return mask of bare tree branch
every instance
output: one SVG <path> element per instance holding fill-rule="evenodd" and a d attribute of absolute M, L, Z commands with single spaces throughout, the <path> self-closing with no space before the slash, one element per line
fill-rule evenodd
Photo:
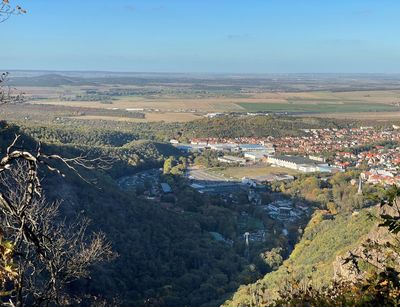
<path fill-rule="evenodd" d="M 0 158 L 0 301 L 3 306 L 16 306 L 33 305 L 37 306 L 54 304 L 63 305 L 71 305 L 79 303 L 79 299 L 71 296 L 65 289 L 68 284 L 78 279 L 88 277 L 91 266 L 101 262 L 110 260 L 115 256 L 112 252 L 110 244 L 101 233 L 88 234 L 89 220 L 78 217 L 73 224 L 68 224 L 59 217 L 59 202 L 50 203 L 44 197 L 38 170 L 42 165 L 46 169 L 64 176 L 56 164 L 61 164 L 87 182 L 79 173 L 78 168 L 91 169 L 97 168 L 105 169 L 110 167 L 111 159 L 98 157 L 90 160 L 87 155 L 71 158 L 64 158 L 56 154 L 49 155 L 42 152 L 42 147 L 40 142 L 36 153 L 15 147 L 21 137 L 17 135 L 7 148 L 4 156 Z M 0 78 L 0 105 L 19 102 L 23 102 L 23 94 L 14 94 L 14 89 L 6 85 L 8 73 L 1 73 Z M 4 22 L 13 15 L 23 14 L 27 12 L 18 5 L 12 6 L 9 0 L 0 0 L 0 23 Z"/>
<path fill-rule="evenodd" d="M 9 0 L 1 0 L 0 3 L 0 23 L 4 22 L 9 19 L 12 15 L 17 15 L 24 14 L 27 12 L 23 8 L 18 5 L 13 6 L 11 5 Z"/>
<path fill-rule="evenodd" d="M 7 85 L 7 81 L 8 79 L 9 73 L 5 72 L 7 73 L 1 73 L 0 76 L 0 105 L 16 103 L 21 103 L 25 101 L 24 93 L 19 92 L 14 88 Z"/>
<path fill-rule="evenodd" d="M 78 218 L 72 224 L 68 224 L 59 217 L 58 211 L 60 203 L 49 203 L 44 197 L 42 192 L 34 192 L 32 187 L 38 185 L 37 168 L 32 169 L 32 160 L 24 160 L 21 155 L 21 160 L 17 161 L 8 169 L 0 174 L 0 209 L 1 227 L 4 238 L 13 243 L 13 253 L 18 279 L 14 280 L 13 291 L 6 296 L 6 300 L 18 306 L 31 302 L 39 305 L 53 303 L 64 305 L 72 303 L 77 299 L 69 296 L 65 289 L 67 285 L 75 280 L 89 276 L 89 268 L 94 264 L 110 260 L 114 257 L 110 244 L 106 242 L 105 236 L 100 233 L 95 233 L 90 236 L 87 235 L 88 219 Z M 13 154 L 13 150 L 9 150 L 9 155 Z M 26 176 L 32 172 L 35 174 Z"/>

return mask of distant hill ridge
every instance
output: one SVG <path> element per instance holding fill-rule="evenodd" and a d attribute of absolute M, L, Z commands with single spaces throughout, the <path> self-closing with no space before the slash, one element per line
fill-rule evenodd
<path fill-rule="evenodd" d="M 74 85 L 74 86 L 94 84 L 94 83 L 83 78 L 73 77 L 68 77 L 64 75 L 53 73 L 49 74 L 46 74 L 38 76 L 26 77 L 11 77 L 8 83 L 11 86 L 26 86 L 49 87 L 54 87 L 66 85 Z"/>

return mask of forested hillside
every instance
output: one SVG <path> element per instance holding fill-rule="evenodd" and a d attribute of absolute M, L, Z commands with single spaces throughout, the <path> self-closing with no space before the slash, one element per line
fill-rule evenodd
<path fill-rule="evenodd" d="M 314 118 L 299 118 L 284 116 L 250 116 L 246 117 L 227 117 L 211 119 L 204 119 L 187 123 L 182 128 L 182 135 L 186 137 L 228 137 L 232 138 L 237 137 L 260 137 L 273 136 L 273 137 L 289 135 L 297 135 L 301 134 L 301 129 L 307 129 L 318 128 L 322 126 L 328 128 L 337 128 L 346 125 L 351 125 L 351 122 L 316 119 Z"/>
<path fill-rule="evenodd" d="M 76 142 L 80 144 L 121 146 L 129 141 L 142 139 L 167 142 L 174 137 L 183 141 L 196 137 L 258 137 L 300 135 L 303 129 L 352 127 L 358 125 L 358 121 L 309 118 L 301 118 L 285 116 L 225 116 L 221 118 L 204 119 L 183 123 L 168 123 L 160 122 L 138 123 L 97 120 L 86 121 L 82 120 L 67 121 L 57 125 L 57 121 L 44 125 L 40 123 L 22 121 L 18 123 L 27 133 L 44 140 L 53 142 L 68 143 Z"/>
<path fill-rule="evenodd" d="M 45 146 L 49 146 L 61 154 L 88 155 L 91 157 L 100 156 L 106 156 L 113 160 L 113 167 L 107 171 L 114 178 L 128 175 L 142 169 L 146 169 L 154 167 L 161 167 L 164 159 L 170 156 L 176 156 L 182 154 L 176 148 L 168 144 L 150 140 L 144 140 L 138 139 L 138 135 L 130 132 L 122 132 L 113 130 L 99 129 L 88 130 L 83 127 L 72 128 L 72 127 L 34 125 L 29 127 L 23 126 L 20 128 L 22 132 L 30 136 L 37 141 L 45 142 Z"/>
<path fill-rule="evenodd" d="M 227 244 L 230 240 L 242 236 L 238 226 L 244 207 L 241 203 L 237 204 L 224 202 L 219 197 L 202 195 L 190 188 L 180 177 L 166 174 L 162 178 L 175 190 L 174 197 L 165 197 L 162 206 L 138 196 L 137 191 L 122 191 L 115 179 L 149 168 L 159 168 L 166 157 L 180 154 L 173 146 L 152 140 L 141 140 L 143 130 L 117 132 L 105 129 L 91 132 L 82 127 L 76 130 L 54 126 L 47 127 L 33 126 L 19 128 L 2 122 L 1 127 L 0 147 L 4 151 L 16 134 L 24 134 L 18 146 L 34 151 L 41 140 L 43 151 L 69 157 L 85 155 L 92 158 L 99 157 L 109 158 L 114 163 L 110 169 L 85 169 L 78 166 L 77 170 L 83 178 L 61 164 L 57 167 L 67 176 L 62 177 L 55 173 L 43 172 L 43 185 L 49 200 L 62 200 L 61 212 L 64 219 L 73 220 L 78 214 L 91 220 L 90 229 L 105 233 L 118 257 L 110 263 L 94 267 L 92 278 L 70 284 L 71 293 L 89 293 L 110 300 L 116 300 L 124 306 L 217 306 L 225 302 L 225 306 L 262 306 L 277 298 L 282 285 L 294 280 L 300 283 L 310 281 L 318 287 L 329 285 L 333 276 L 333 261 L 356 247 L 377 223 L 372 219 L 373 209 L 356 210 L 369 204 L 368 199 L 355 194 L 356 187 L 348 184 L 351 178 L 357 177 L 358 173 L 338 173 L 327 181 L 311 176 L 300 176 L 296 181 L 270 187 L 278 193 L 294 196 L 300 193 L 305 201 L 323 210 L 317 212 L 304 230 L 290 235 L 293 242 L 287 245 L 280 235 L 273 236 L 261 244 L 266 257 L 281 257 L 268 260 L 268 267 L 255 259 L 261 259 L 254 249 L 246 258 L 244 241 Z M 240 135 L 245 135 L 246 129 L 254 129 L 261 135 L 274 130 L 274 125 L 262 127 L 270 121 L 265 117 L 251 118 L 239 131 Z M 301 121 L 281 119 L 277 121 L 278 133 L 284 133 L 285 128 L 299 131 Z M 216 125 L 219 121 L 214 119 L 209 127 L 215 133 L 232 137 L 236 135 L 234 130 L 225 130 L 224 123 Z M 302 238 L 286 261 L 276 270 L 262 278 L 261 274 L 276 269 L 299 235 Z M 198 123 L 184 124 L 187 130 L 179 129 L 177 136 L 184 138 Z M 327 187 L 331 187 L 336 206 L 332 206 Z M 201 133 L 207 135 L 207 119 L 200 123 L 204 129 Z M 381 190 L 367 189 L 369 193 L 381 196 Z M 148 139 L 158 139 L 154 131 L 147 133 Z M 223 240 L 216 240 L 212 233 L 222 236 Z M 280 248 L 286 245 L 286 250 L 280 255 Z"/>
<path fill-rule="evenodd" d="M 250 270 L 244 255 L 243 244 L 231 245 L 216 241 L 209 233 L 217 232 L 228 238 L 237 236 L 236 220 L 242 208 L 230 207 L 215 197 L 210 198 L 199 194 L 181 182 L 179 178 L 170 177 L 166 178 L 176 192 L 176 205 L 185 211 L 169 210 L 144 199 L 139 199 L 134 192 L 122 191 L 110 175 L 111 170 L 89 170 L 76 166 L 83 179 L 60 163 L 59 168 L 66 176 L 62 177 L 55 173 L 43 171 L 43 183 L 47 199 L 51 200 L 61 200 L 61 218 L 73 221 L 78 215 L 90 219 L 90 230 L 102 231 L 111 243 L 113 251 L 119 256 L 110 263 L 93 268 L 92 278 L 70 284 L 71 294 L 89 293 L 110 300 L 116 300 L 123 306 L 218 306 L 241 284 L 254 281 L 261 276 L 255 270 Z M 43 144 L 43 151 L 70 157 L 83 153 L 87 149 L 68 145 Z M 2 151 L 12 142 L 15 134 L 20 134 L 19 128 L 2 123 L 1 128 L 0 143 Z M 34 152 L 38 142 L 23 134 L 22 141 L 17 145 Z M 101 152 L 93 151 L 90 155 L 113 153 L 112 149 L 105 147 L 99 147 Z M 124 150 L 137 145 L 134 141 L 123 146 Z M 271 240 L 266 247 L 272 248 L 277 243 Z"/>
<path fill-rule="evenodd" d="M 375 219 L 371 219 L 371 214 L 377 213 L 375 209 L 364 209 L 359 214 L 353 215 L 346 214 L 338 215 L 333 218 L 329 215 L 328 216 L 322 212 L 316 212 L 314 216 L 305 229 L 302 239 L 295 247 L 289 258 L 283 264 L 278 270 L 268 274 L 265 277 L 253 284 L 241 287 L 231 300 L 226 301 L 224 306 L 265 306 L 273 303 L 274 299 L 278 299 L 278 293 L 286 283 L 293 282 L 306 284 L 310 283 L 316 288 L 330 285 L 334 276 L 334 262 L 338 256 L 342 256 L 359 245 L 374 228 L 377 224 Z"/>
<path fill-rule="evenodd" d="M 400 58 L 398 38 L 400 1 L 209 1 L 133 1 L 66 1 L 0 0 L 1 55 L 0 67 L 0 307 L 51 306 L 109 307 L 400 307 Z"/>

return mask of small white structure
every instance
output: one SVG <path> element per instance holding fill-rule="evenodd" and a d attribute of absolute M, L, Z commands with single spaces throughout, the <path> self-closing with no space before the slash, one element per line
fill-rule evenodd
<path fill-rule="evenodd" d="M 246 162 L 247 161 L 243 158 L 232 156 L 231 156 L 226 155 L 222 157 L 218 157 L 218 161 L 229 164 L 235 164 L 244 165 Z"/>
<path fill-rule="evenodd" d="M 144 111 L 144 109 L 142 108 L 127 108 L 124 110 L 132 112 Z"/>
<path fill-rule="evenodd" d="M 215 118 L 224 116 L 224 113 L 209 113 L 204 116 L 207 118 Z"/>
<path fill-rule="evenodd" d="M 265 158 L 268 154 L 268 153 L 262 151 L 260 152 L 246 152 L 244 155 L 244 157 L 251 161 L 256 162 L 257 162 Z"/>
<path fill-rule="evenodd" d="M 257 185 L 255 181 L 246 177 L 243 177 L 242 180 L 242 184 L 247 185 L 251 187 L 256 187 Z"/>

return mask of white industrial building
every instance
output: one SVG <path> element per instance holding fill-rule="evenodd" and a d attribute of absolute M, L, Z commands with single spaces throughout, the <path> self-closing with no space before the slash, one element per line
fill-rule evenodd
<path fill-rule="evenodd" d="M 275 149 L 273 146 L 269 147 L 259 144 L 239 144 L 238 146 L 241 151 L 244 152 L 264 152 L 268 154 L 273 154 L 275 153 Z"/>
<path fill-rule="evenodd" d="M 314 161 L 310 159 L 298 156 L 275 156 L 273 157 L 269 156 L 267 162 L 277 166 L 279 166 L 300 171 L 305 173 L 316 172 L 330 172 L 332 171 L 331 167 L 327 164 L 318 164 Z"/>

